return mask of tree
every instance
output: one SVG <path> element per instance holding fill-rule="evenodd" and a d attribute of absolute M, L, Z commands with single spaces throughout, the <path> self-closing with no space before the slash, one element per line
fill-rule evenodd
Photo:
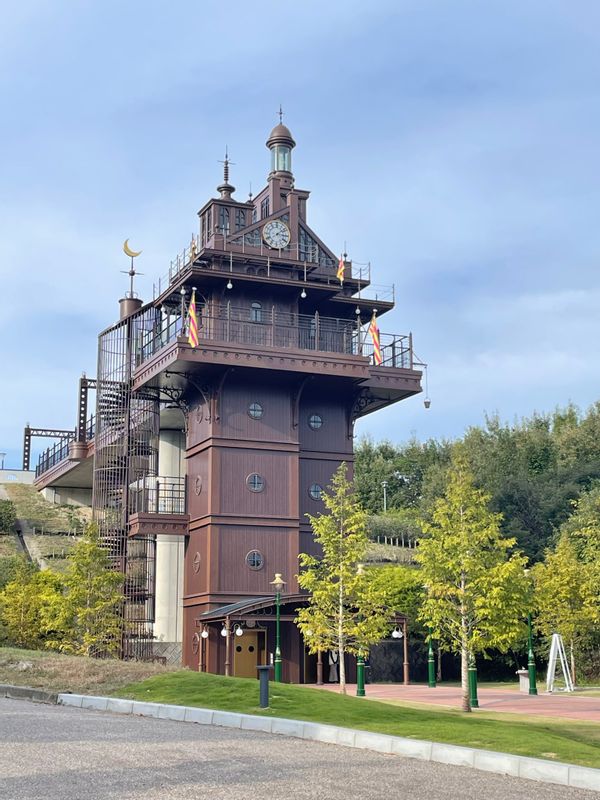
<path fill-rule="evenodd" d="M 59 647 L 64 637 L 64 602 L 61 579 L 58 575 L 48 570 L 38 571 L 24 559 L 16 569 L 13 580 L 8 583 L 0 594 L 0 618 L 3 624 L 4 635 L 8 641 L 20 647 L 35 648 L 45 647 L 55 649 Z"/>
<path fill-rule="evenodd" d="M 461 660 L 462 707 L 466 712 L 471 710 L 468 686 L 468 666 L 475 655 L 494 647 L 505 652 L 524 632 L 523 617 L 525 613 L 528 582 L 524 570 L 527 559 L 519 553 L 511 553 L 516 540 L 503 538 L 500 529 L 501 516 L 488 510 L 489 496 L 476 488 L 463 451 L 457 447 L 449 473 L 445 495 L 435 503 L 432 522 L 424 524 L 425 535 L 421 541 L 415 557 L 421 568 L 421 576 L 427 592 L 419 617 L 432 631 L 433 637 L 444 642 L 449 649 L 460 654 Z"/>
<path fill-rule="evenodd" d="M 544 562 L 536 564 L 532 572 L 535 584 L 535 605 L 538 611 L 537 625 L 541 633 L 547 637 L 551 637 L 553 633 L 559 633 L 569 646 L 572 678 L 575 684 L 576 678 L 576 655 L 594 632 L 600 609 L 598 593 L 593 591 L 592 565 L 580 561 L 577 554 L 577 549 L 568 532 L 564 529 L 554 550 L 547 550 Z"/>
<path fill-rule="evenodd" d="M 92 523 L 87 528 L 83 537 L 74 547 L 69 558 L 69 563 L 64 577 L 65 593 L 65 610 L 68 632 L 68 639 L 63 647 L 66 651 L 84 655 L 92 655 L 101 653 L 114 654 L 119 650 L 122 630 L 122 621 L 120 607 L 124 599 L 122 591 L 122 575 L 112 570 L 108 555 L 100 541 L 97 527 Z"/>
<path fill-rule="evenodd" d="M 9 500 L 0 500 L 0 533 L 11 533 L 14 529 L 16 521 L 16 513 L 14 503 Z"/>
<path fill-rule="evenodd" d="M 344 462 L 333 475 L 330 492 L 323 492 L 323 500 L 328 513 L 315 516 L 308 515 L 313 529 L 315 540 L 322 549 L 322 557 L 318 558 L 307 554 L 300 554 L 301 571 L 298 577 L 299 585 L 310 592 L 308 607 L 299 610 L 296 620 L 311 653 L 328 650 L 337 650 L 339 657 L 339 675 L 341 692 L 346 693 L 346 679 L 344 657 L 346 652 L 358 655 L 366 653 L 369 647 L 381 640 L 389 630 L 391 613 L 386 603 L 386 594 L 377 582 L 369 580 L 367 573 L 360 565 L 368 544 L 365 513 L 359 505 L 347 476 L 347 468 Z"/>

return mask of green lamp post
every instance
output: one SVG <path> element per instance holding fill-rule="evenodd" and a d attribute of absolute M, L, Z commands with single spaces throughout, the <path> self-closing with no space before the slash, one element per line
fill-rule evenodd
<path fill-rule="evenodd" d="M 432 630 L 433 629 L 429 628 L 429 635 L 428 658 L 428 688 L 436 688 L 435 662 L 433 646 L 432 639 Z"/>
<path fill-rule="evenodd" d="M 475 658 L 473 654 L 469 654 L 468 671 L 468 678 L 469 696 L 471 708 L 477 708 L 479 707 L 477 691 L 477 671 Z"/>
<path fill-rule="evenodd" d="M 365 697 L 365 666 L 364 657 L 361 650 L 357 657 L 357 683 L 356 696 L 361 697 Z"/>
<path fill-rule="evenodd" d="M 282 663 L 280 641 L 280 616 L 281 594 L 286 584 L 280 573 L 276 573 L 274 579 L 271 583 L 276 591 L 276 642 L 274 664 L 274 678 L 275 682 L 282 682 Z"/>
<path fill-rule="evenodd" d="M 536 678 L 536 669 L 535 658 L 533 648 L 532 625 L 532 617 L 531 613 L 528 613 L 528 665 L 529 687 L 529 695 L 537 695 Z"/>

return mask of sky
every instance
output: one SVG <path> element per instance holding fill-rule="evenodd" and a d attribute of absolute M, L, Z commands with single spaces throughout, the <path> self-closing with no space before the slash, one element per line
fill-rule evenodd
<path fill-rule="evenodd" d="M 429 411 L 417 396 L 360 421 L 356 432 L 400 442 L 409 438 L 454 437 L 495 412 L 508 421 L 572 402 L 583 409 L 598 399 L 600 320 L 599 156 L 600 152 L 600 4 L 590 1 L 516 0 L 404 0 L 219 3 L 211 1 L 24 0 L 3 8 L 0 47 L 0 445 L 9 468 L 21 465 L 23 425 L 71 428 L 76 422 L 77 381 L 82 371 L 95 377 L 97 332 L 118 318 L 117 300 L 128 286 L 122 240 L 140 250 L 138 291 L 144 299 L 197 227 L 196 212 L 216 191 L 226 144 L 233 162 L 231 178 L 241 198 L 264 185 L 270 162 L 264 143 L 282 105 L 297 146 L 293 154 L 296 186 L 311 190 L 308 222 L 336 253 L 346 241 L 349 258 L 372 265 L 374 284 L 395 284 L 397 305 L 381 322 L 382 333 L 413 333 L 416 354 L 429 364 Z"/>

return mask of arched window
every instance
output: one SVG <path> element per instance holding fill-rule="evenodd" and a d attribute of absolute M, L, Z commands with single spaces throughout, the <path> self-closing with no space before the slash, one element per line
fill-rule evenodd
<path fill-rule="evenodd" d="M 227 234 L 229 231 L 229 210 L 224 207 L 220 207 L 219 212 L 219 229 L 222 234 Z"/>
<path fill-rule="evenodd" d="M 250 316 L 251 322 L 259 323 L 262 322 L 262 305 L 256 301 L 251 304 L 251 314 Z"/>

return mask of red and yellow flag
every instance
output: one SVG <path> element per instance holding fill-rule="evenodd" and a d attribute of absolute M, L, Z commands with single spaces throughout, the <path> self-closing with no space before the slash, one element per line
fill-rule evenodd
<path fill-rule="evenodd" d="M 373 345 L 373 363 L 377 366 L 382 364 L 382 355 L 380 341 L 380 334 L 376 317 L 376 312 L 374 311 L 370 322 L 368 331 L 371 336 Z"/>
<path fill-rule="evenodd" d="M 343 284 L 344 276 L 345 264 L 342 256 L 340 256 L 337 272 L 337 278 L 341 281 L 339 282 Z"/>
<path fill-rule="evenodd" d="M 194 288 L 188 310 L 188 317 L 187 321 L 188 331 L 188 341 L 189 345 L 195 348 L 198 347 L 198 324 L 196 307 L 195 290 Z"/>

